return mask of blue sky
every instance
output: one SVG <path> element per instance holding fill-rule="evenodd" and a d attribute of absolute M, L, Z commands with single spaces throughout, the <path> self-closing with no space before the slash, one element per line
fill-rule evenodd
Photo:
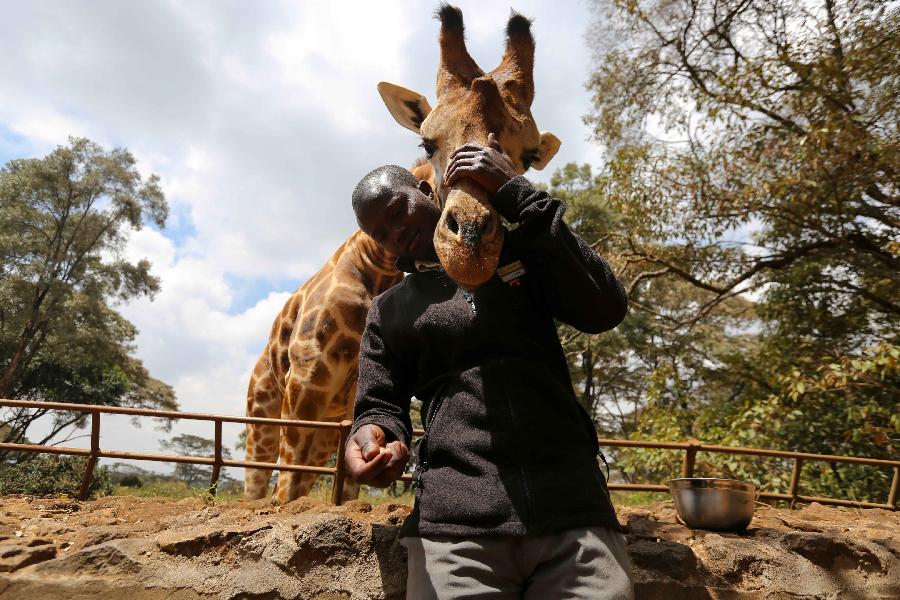
<path fill-rule="evenodd" d="M 150 0 L 47 1 L 3 2 L 0 41 L 0 159 L 43 156 L 71 135 L 88 137 L 105 147 L 124 146 L 134 154 L 142 173 L 158 173 L 172 213 L 166 229 L 145 228 L 131 236 L 126 252 L 129 257 L 150 259 L 163 287 L 153 302 L 142 298 L 118 309 L 140 329 L 136 353 L 154 375 L 175 387 L 182 410 L 243 415 L 247 380 L 274 318 L 289 294 L 318 269 L 356 227 L 348 197 L 358 178 L 381 163 L 411 164 L 420 153 L 416 136 L 394 123 L 374 89 L 382 79 L 420 91 L 433 102 L 438 24 L 431 16 L 433 6 L 411 0 L 377 2 L 245 2 Z M 515 9 L 532 18 L 537 43 L 534 115 L 540 129 L 553 131 L 564 144 L 546 171 L 528 176 L 545 182 L 555 169 L 570 161 L 598 163 L 603 155 L 581 120 L 591 107 L 585 86 L 591 57 L 583 39 L 591 18 L 586 1 L 544 2 L 515 2 Z M 462 1 L 470 53 L 487 70 L 500 61 L 508 4 Z M 158 434 L 148 425 L 138 432 L 125 422 L 104 433 L 103 448 L 158 451 Z M 211 435 L 201 423 L 178 423 L 175 431 Z M 225 433 L 229 444 L 237 437 L 237 430 Z"/>

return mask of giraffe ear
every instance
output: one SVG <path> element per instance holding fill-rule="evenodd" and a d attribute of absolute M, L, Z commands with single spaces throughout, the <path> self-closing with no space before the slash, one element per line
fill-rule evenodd
<path fill-rule="evenodd" d="M 409 89 L 386 82 L 380 82 L 377 88 L 386 106 L 391 114 L 399 124 L 415 132 L 420 134 L 420 126 L 431 111 L 430 105 L 424 96 Z"/>
<path fill-rule="evenodd" d="M 540 143 L 538 149 L 539 159 L 531 164 L 531 168 L 538 170 L 542 170 L 550 161 L 558 151 L 561 145 L 561 141 L 553 134 L 549 132 L 542 132 L 540 138 Z"/>

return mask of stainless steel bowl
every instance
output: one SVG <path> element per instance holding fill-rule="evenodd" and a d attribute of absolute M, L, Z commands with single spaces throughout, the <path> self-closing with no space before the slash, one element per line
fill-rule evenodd
<path fill-rule="evenodd" d="M 751 483 L 729 479 L 707 478 L 679 478 L 666 482 L 673 497 L 676 510 L 682 521 L 690 528 L 723 531 L 739 531 L 745 529 L 753 518 L 756 496 L 756 486 Z"/>

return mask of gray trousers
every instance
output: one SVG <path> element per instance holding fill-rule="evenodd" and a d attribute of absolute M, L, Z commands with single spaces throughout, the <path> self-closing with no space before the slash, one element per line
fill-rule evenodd
<path fill-rule="evenodd" d="M 407 537 L 400 540 L 408 552 L 407 600 L 440 600 L 473 599 L 507 600 L 561 600 L 565 599 L 632 600 L 634 596 L 630 566 L 623 535 L 603 527 L 573 529 L 554 534 L 517 537 L 475 537 L 471 538 L 439 537 L 429 538 Z"/>

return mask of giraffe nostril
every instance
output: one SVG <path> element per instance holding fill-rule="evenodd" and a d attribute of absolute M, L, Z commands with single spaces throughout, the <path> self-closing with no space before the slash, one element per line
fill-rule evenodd
<path fill-rule="evenodd" d="M 448 214 L 446 221 L 446 225 L 454 235 L 458 234 L 459 230 L 459 225 L 455 218 L 454 218 L 452 214 Z"/>
<path fill-rule="evenodd" d="M 476 223 L 466 223 L 463 227 L 463 233 L 462 237 L 465 244 L 470 247 L 474 247 L 477 246 L 481 238 L 481 230 Z"/>

